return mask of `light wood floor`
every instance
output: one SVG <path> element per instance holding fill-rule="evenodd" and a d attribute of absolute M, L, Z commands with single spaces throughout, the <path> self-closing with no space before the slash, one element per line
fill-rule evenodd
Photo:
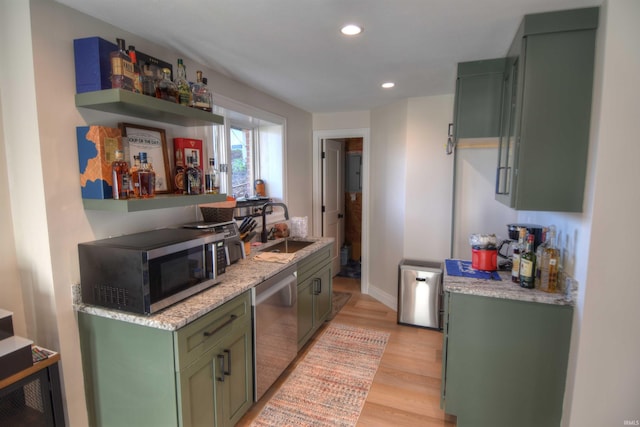
<path fill-rule="evenodd" d="M 397 324 L 397 313 L 371 297 L 361 294 L 359 280 L 335 276 L 333 284 L 334 290 L 350 292 L 352 296 L 345 306 L 331 322 L 334 322 L 390 332 L 390 338 L 358 422 L 357 426 L 381 426 L 408 427 L 421 426 L 425 427 L 442 426 L 455 427 L 455 417 L 445 415 L 439 405 L 441 378 L 442 334 L 437 331 Z M 259 413 L 271 396 L 275 393 L 315 341 L 315 337 L 305 347 L 287 370 L 265 395 L 240 421 L 236 426 L 248 426 Z"/>

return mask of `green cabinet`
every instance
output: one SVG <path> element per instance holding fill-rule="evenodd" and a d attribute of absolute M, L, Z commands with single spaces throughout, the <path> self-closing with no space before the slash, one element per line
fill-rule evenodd
<path fill-rule="evenodd" d="M 453 132 L 454 140 L 473 138 L 497 138 L 500 134 L 500 122 L 503 82 L 503 75 L 506 59 L 502 58 L 459 63 L 457 69 L 456 91 L 454 105 L 454 127 Z"/>
<path fill-rule="evenodd" d="M 246 292 L 177 331 L 162 330 L 80 312 L 78 317 L 88 411 L 91 425 L 102 426 L 134 425 L 139 426 L 233 426 L 252 405 L 253 385 L 252 338 L 250 293 Z"/>
<path fill-rule="evenodd" d="M 332 308 L 332 274 L 331 265 L 332 261 L 331 250 L 331 244 L 303 260 L 297 263 L 298 285 L 298 349 L 302 348 L 328 317 Z"/>
<path fill-rule="evenodd" d="M 595 42 L 599 8 L 587 8 L 556 12 L 525 15 L 510 47 L 506 60 L 504 73 L 499 154 L 496 181 L 496 199 L 509 207 L 520 210 L 582 212 L 587 162 L 593 82 Z"/>
<path fill-rule="evenodd" d="M 443 375 L 441 405 L 446 412 L 457 416 L 457 427 L 505 427 L 509 426 L 532 427 L 559 426 L 561 420 L 573 311 L 573 307 L 511 300 L 446 292 L 443 343 Z"/>

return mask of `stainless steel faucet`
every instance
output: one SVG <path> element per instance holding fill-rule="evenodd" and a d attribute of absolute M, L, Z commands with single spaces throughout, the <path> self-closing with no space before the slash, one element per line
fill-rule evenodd
<path fill-rule="evenodd" d="M 278 206 L 283 207 L 284 211 L 285 219 L 289 220 L 288 210 L 287 206 L 283 203 L 275 202 L 266 202 L 262 207 L 262 221 L 261 242 L 266 243 L 268 239 L 267 238 L 268 234 L 266 226 L 266 211 L 268 206 Z"/>

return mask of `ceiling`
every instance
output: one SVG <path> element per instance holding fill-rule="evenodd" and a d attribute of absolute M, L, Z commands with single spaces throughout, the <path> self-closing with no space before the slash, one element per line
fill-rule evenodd
<path fill-rule="evenodd" d="M 312 113 L 369 110 L 404 98 L 453 93 L 457 62 L 503 57 L 524 14 L 599 5 L 600 0 L 182 0 L 56 0 L 61 3 L 159 44 L 181 51 L 184 56 L 237 80 Z M 339 29 L 345 23 L 357 23 L 364 28 L 363 34 L 350 38 L 341 36 Z M 379 86 L 386 81 L 396 82 L 395 88 L 384 90 Z"/>

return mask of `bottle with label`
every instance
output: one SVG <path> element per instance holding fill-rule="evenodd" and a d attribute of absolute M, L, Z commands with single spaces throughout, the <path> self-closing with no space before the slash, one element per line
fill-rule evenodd
<path fill-rule="evenodd" d="M 177 86 L 179 103 L 186 106 L 190 106 L 191 102 L 191 89 L 186 77 L 186 69 L 181 58 L 177 59 L 177 68 L 176 77 L 174 80 L 175 85 Z"/>
<path fill-rule="evenodd" d="M 215 167 L 215 162 L 214 158 L 209 158 L 209 166 L 205 174 L 205 192 L 209 194 L 219 194 L 219 175 Z"/>
<path fill-rule="evenodd" d="M 555 229 L 551 228 L 549 229 L 547 239 L 547 244 L 544 249 L 539 263 L 541 265 L 540 272 L 540 290 L 552 293 L 558 291 L 558 276 L 560 252 L 556 245 L 555 240 L 556 236 Z"/>
<path fill-rule="evenodd" d="M 516 283 L 520 283 L 520 265 L 521 255 L 525 248 L 525 244 L 526 228 L 522 227 L 519 230 L 519 234 L 518 243 L 514 246 L 513 250 L 512 259 L 512 267 L 511 278 L 512 282 Z"/>
<path fill-rule="evenodd" d="M 139 154 L 135 154 L 137 155 L 133 155 L 134 162 L 133 163 L 129 170 L 129 198 L 135 198 L 139 191 L 137 182 L 133 178 L 136 172 L 140 167 L 140 158 Z"/>
<path fill-rule="evenodd" d="M 535 271 L 536 257 L 533 249 L 535 236 L 533 234 L 529 234 L 527 240 L 525 251 L 521 254 L 520 265 L 520 286 L 524 288 L 533 289 L 535 282 Z"/>
<path fill-rule="evenodd" d="M 153 71 L 152 71 L 149 63 L 145 63 L 142 67 L 142 75 L 141 79 L 142 81 L 142 94 L 154 97 L 156 96 L 156 80 L 153 75 Z"/>
<path fill-rule="evenodd" d="M 117 38 L 118 50 L 113 52 L 110 54 L 111 74 L 111 81 L 112 87 L 129 91 L 134 91 L 134 68 L 130 58 L 125 49 L 125 40 Z"/>
<path fill-rule="evenodd" d="M 155 173 L 152 168 L 152 167 L 147 161 L 147 152 L 139 152 L 140 164 L 139 168 L 133 172 L 132 179 L 134 182 L 134 187 L 135 197 L 140 198 L 153 198 L 155 194 Z"/>
<path fill-rule="evenodd" d="M 163 78 L 157 82 L 156 87 L 156 97 L 171 102 L 178 103 L 178 90 L 176 85 L 171 79 L 171 70 L 168 68 L 163 68 Z"/>
<path fill-rule="evenodd" d="M 212 112 L 213 101 L 211 93 L 207 85 L 203 82 L 202 71 L 198 70 L 196 73 L 196 82 L 192 85 L 191 89 L 192 95 L 191 103 L 191 107 L 197 108 L 205 111 Z"/>
<path fill-rule="evenodd" d="M 192 195 L 196 195 L 201 193 L 201 188 L 202 184 L 201 179 L 201 174 L 196 162 L 193 156 L 187 156 L 187 166 L 185 170 L 185 194 Z"/>
<path fill-rule="evenodd" d="M 535 251 L 537 263 L 536 264 L 534 279 L 535 288 L 538 289 L 540 288 L 541 264 L 542 255 L 545 248 L 548 244 L 547 240 L 548 236 L 548 227 L 543 227 L 542 231 L 542 235 L 541 237 L 542 243 L 539 244 Z"/>
<path fill-rule="evenodd" d="M 137 93 L 143 93 L 142 82 L 142 75 L 141 70 L 137 61 L 137 56 L 135 46 L 129 44 L 128 50 L 128 54 L 130 58 L 133 65 L 133 91 Z"/>
<path fill-rule="evenodd" d="M 115 199 L 128 199 L 129 197 L 130 186 L 129 179 L 129 168 L 128 164 L 124 159 L 124 154 L 122 150 L 116 150 L 115 155 L 115 159 L 112 163 L 113 197 Z"/>
<path fill-rule="evenodd" d="M 180 194 L 184 194 L 185 190 L 185 166 L 182 149 L 175 149 L 175 161 L 176 165 L 175 168 L 174 179 L 175 193 Z"/>

